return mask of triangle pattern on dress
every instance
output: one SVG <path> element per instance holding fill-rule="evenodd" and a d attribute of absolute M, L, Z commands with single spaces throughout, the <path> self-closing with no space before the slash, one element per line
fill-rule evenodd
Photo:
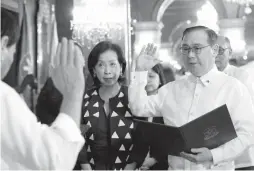
<path fill-rule="evenodd" d="M 87 152 L 91 152 L 91 149 L 89 145 L 88 144 Z"/>
<path fill-rule="evenodd" d="M 129 149 L 129 151 L 131 151 L 133 147 L 133 144 L 132 144 Z"/>
<path fill-rule="evenodd" d="M 89 102 L 87 101 L 84 106 L 86 106 L 84 107 L 88 106 Z"/>
<path fill-rule="evenodd" d="M 96 113 L 92 115 L 95 117 L 99 117 L 99 112 Z"/>
<path fill-rule="evenodd" d="M 89 117 L 89 112 L 88 109 L 84 115 L 84 117 Z"/>
<path fill-rule="evenodd" d="M 91 158 L 90 163 L 93 164 L 94 164 L 94 160 L 95 159 Z"/>
<path fill-rule="evenodd" d="M 114 132 L 112 136 L 112 138 L 116 139 L 120 139 L 119 138 L 116 132 Z"/>
<path fill-rule="evenodd" d="M 125 139 L 131 139 L 131 137 L 129 133 L 127 133 L 125 137 Z"/>
<path fill-rule="evenodd" d="M 87 123 L 87 124 L 90 128 L 91 126 L 91 124 L 89 120 Z"/>
<path fill-rule="evenodd" d="M 114 111 L 113 110 L 111 117 L 115 117 L 119 115 Z"/>
<path fill-rule="evenodd" d="M 89 139 L 94 140 L 94 137 L 92 133 Z"/>
<path fill-rule="evenodd" d="M 98 102 L 94 104 L 93 107 L 99 107 L 99 106 Z"/>
<path fill-rule="evenodd" d="M 123 144 L 122 145 L 119 150 L 120 151 L 125 151 L 125 148 Z"/>
<path fill-rule="evenodd" d="M 127 162 L 129 158 L 129 154 L 126 159 Z"/>
<path fill-rule="evenodd" d="M 89 97 L 86 93 L 84 98 L 89 98 Z"/>
<path fill-rule="evenodd" d="M 91 94 L 94 95 L 98 95 L 96 91 L 95 91 Z"/>
<path fill-rule="evenodd" d="M 124 122 L 120 119 L 118 126 L 120 127 L 121 126 L 125 126 Z"/>
<path fill-rule="evenodd" d="M 115 163 L 121 163 L 121 161 L 119 157 L 117 157 Z"/>
<path fill-rule="evenodd" d="M 117 106 L 117 108 L 124 107 L 122 103 L 120 101 Z"/>
<path fill-rule="evenodd" d="M 126 110 L 125 117 L 131 117 L 131 114 L 127 111 Z"/>
<path fill-rule="evenodd" d="M 131 126 L 130 124 L 130 129 L 133 129 L 134 127 L 134 123 L 132 122 Z"/>
<path fill-rule="evenodd" d="M 125 96 L 124 95 L 121 91 L 118 97 L 120 98 Z"/>

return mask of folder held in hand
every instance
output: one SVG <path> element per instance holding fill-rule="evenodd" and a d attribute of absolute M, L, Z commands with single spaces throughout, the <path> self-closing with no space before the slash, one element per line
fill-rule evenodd
<path fill-rule="evenodd" d="M 163 154 L 168 153 L 166 154 L 172 155 L 179 156 L 181 151 L 190 152 L 190 148 L 197 148 L 206 147 L 212 149 L 222 145 L 227 142 L 237 137 L 229 112 L 226 105 L 223 105 L 192 121 L 180 127 L 176 127 L 160 124 L 147 122 L 134 119 L 137 122 L 136 133 L 140 135 L 140 139 L 139 140 L 152 146 L 158 150 L 158 153 Z"/>

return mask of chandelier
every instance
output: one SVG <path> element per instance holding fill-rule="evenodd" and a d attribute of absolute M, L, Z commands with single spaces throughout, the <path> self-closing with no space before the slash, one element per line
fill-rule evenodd
<path fill-rule="evenodd" d="M 122 38 L 123 27 L 122 23 L 124 16 L 120 15 L 123 13 L 121 8 L 117 8 L 116 1 L 110 0 L 86 0 L 84 1 L 79 1 L 80 4 L 74 5 L 73 14 L 73 19 L 71 22 L 71 28 L 73 31 L 72 38 L 80 43 L 90 49 L 99 42 L 105 40 L 121 40 Z M 103 13 L 98 14 L 98 11 L 103 11 Z"/>

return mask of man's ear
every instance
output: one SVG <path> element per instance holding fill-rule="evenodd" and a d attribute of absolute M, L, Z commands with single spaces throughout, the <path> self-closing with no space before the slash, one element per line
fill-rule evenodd
<path fill-rule="evenodd" d="M 214 44 L 212 47 L 212 53 L 214 57 L 215 55 L 215 58 L 218 54 L 219 49 L 219 45 L 218 44 Z"/>
<path fill-rule="evenodd" d="M 7 48 L 8 43 L 9 41 L 9 37 L 8 36 L 5 36 L 1 37 L 1 48 L 2 52 L 5 48 Z"/>

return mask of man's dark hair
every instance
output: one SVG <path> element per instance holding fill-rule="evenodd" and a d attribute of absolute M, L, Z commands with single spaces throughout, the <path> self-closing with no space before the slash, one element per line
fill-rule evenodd
<path fill-rule="evenodd" d="M 205 31 L 208 37 L 208 40 L 207 40 L 209 44 L 210 46 L 211 44 L 211 46 L 215 44 L 218 36 L 213 30 L 207 27 L 203 26 L 193 26 L 195 27 L 190 27 L 185 29 L 183 33 L 182 39 L 182 41 L 184 37 L 191 32 L 196 31 L 202 30 Z"/>
<path fill-rule="evenodd" d="M 4 36 L 8 36 L 9 40 L 8 41 L 7 47 L 11 46 L 16 43 L 19 37 L 19 28 L 18 17 L 14 16 L 11 12 L 4 8 L 1 8 L 1 39 Z"/>
<path fill-rule="evenodd" d="M 126 61 L 123 55 L 123 54 L 122 50 L 120 46 L 109 41 L 103 41 L 99 43 L 93 48 L 88 57 L 88 68 L 90 73 L 93 78 L 94 84 L 95 86 L 99 86 L 100 84 L 100 82 L 97 77 L 94 76 L 94 69 L 99 59 L 99 57 L 100 55 L 108 50 L 112 50 L 113 51 L 117 54 L 118 60 L 122 68 L 122 77 L 121 74 L 118 80 L 119 82 L 123 82 L 125 81 L 124 74 L 126 66 Z"/>

